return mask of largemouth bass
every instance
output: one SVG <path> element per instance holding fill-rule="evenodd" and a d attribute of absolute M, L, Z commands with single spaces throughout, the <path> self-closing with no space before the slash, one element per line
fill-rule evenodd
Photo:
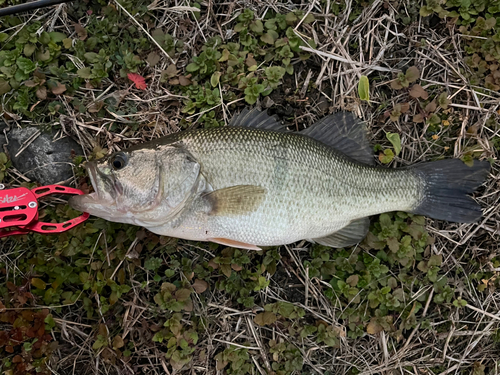
<path fill-rule="evenodd" d="M 477 221 L 481 216 L 481 207 L 468 195 L 481 185 L 489 173 L 490 162 L 475 160 L 472 167 L 457 159 L 434 161 L 397 169 L 376 167 L 363 124 L 350 113 L 342 112 L 328 116 L 301 132 L 290 132 L 265 112 L 244 109 L 228 126 L 179 132 L 116 153 L 86 165 L 95 191 L 87 195 L 71 197 L 70 205 L 74 208 L 111 221 L 143 226 L 156 234 L 196 241 L 210 241 L 234 247 L 257 250 L 262 246 L 275 246 L 305 240 L 333 247 L 346 247 L 360 242 L 368 232 L 369 216 L 392 211 L 403 211 L 424 215 L 436 219 L 465 223 Z"/>

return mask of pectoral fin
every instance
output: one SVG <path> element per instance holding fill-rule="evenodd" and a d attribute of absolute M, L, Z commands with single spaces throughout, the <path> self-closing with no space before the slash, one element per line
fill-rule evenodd
<path fill-rule="evenodd" d="M 209 241 L 235 248 L 238 248 L 250 250 L 262 250 L 258 246 L 241 242 L 223 238 L 208 238 Z"/>
<path fill-rule="evenodd" d="M 337 248 L 345 247 L 354 245 L 362 241 L 368 232 L 370 223 L 369 218 L 363 218 L 361 219 L 355 220 L 350 223 L 345 227 L 338 231 L 325 237 L 312 239 L 313 242 L 318 243 L 322 245 Z"/>
<path fill-rule="evenodd" d="M 248 214 L 258 209 L 264 198 L 266 193 L 266 189 L 260 186 L 248 185 L 239 185 L 216 190 L 205 195 L 204 197 L 209 203 L 211 208 L 209 214 L 215 216 L 232 216 Z"/>

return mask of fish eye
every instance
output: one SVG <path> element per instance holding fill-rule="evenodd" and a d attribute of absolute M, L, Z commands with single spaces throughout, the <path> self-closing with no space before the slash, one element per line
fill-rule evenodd
<path fill-rule="evenodd" d="M 126 155 L 122 153 L 119 153 L 115 155 L 111 161 L 111 163 L 112 165 L 115 170 L 119 170 L 125 167 L 127 164 L 128 159 L 127 159 Z"/>

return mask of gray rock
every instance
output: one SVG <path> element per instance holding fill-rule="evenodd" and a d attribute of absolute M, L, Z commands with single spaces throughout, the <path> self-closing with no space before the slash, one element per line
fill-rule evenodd
<path fill-rule="evenodd" d="M 83 150 L 75 141 L 68 137 L 66 137 L 53 141 L 53 134 L 43 132 L 37 135 L 41 131 L 37 128 L 31 126 L 26 128 L 16 128 L 11 130 L 8 134 L 9 143 L 7 147 L 13 166 L 28 178 L 44 185 L 61 183 L 71 178 L 73 174 L 71 163 L 72 152 L 77 155 L 83 155 Z M 31 137 L 37 137 L 18 155 L 17 155 Z"/>
<path fill-rule="evenodd" d="M 6 152 L 5 147 L 7 143 L 7 140 L 4 133 L 2 132 L 0 132 L 0 152 Z"/>

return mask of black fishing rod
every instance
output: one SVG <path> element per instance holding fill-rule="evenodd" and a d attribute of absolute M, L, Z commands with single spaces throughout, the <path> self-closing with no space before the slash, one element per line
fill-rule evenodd
<path fill-rule="evenodd" d="M 3 16 L 15 14 L 19 13 L 33 10 L 49 6 L 72 1 L 74 0 L 37 0 L 39 1 L 34 1 L 22 4 L 12 6 L 3 8 L 0 8 L 0 17 Z"/>

